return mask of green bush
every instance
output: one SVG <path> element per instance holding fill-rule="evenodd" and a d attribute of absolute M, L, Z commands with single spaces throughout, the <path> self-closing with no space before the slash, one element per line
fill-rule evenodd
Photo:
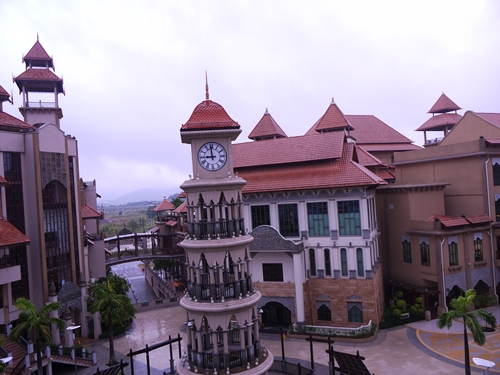
<path fill-rule="evenodd" d="M 403 297 L 403 292 L 399 291 L 396 291 L 395 294 L 395 298 L 398 299 L 402 299 Z"/>
<path fill-rule="evenodd" d="M 403 312 L 407 309 L 406 308 L 407 304 L 405 300 L 401 299 L 397 299 L 395 305 L 396 303 L 397 309 L 398 309 Z"/>
<path fill-rule="evenodd" d="M 497 305 L 497 300 L 495 296 L 492 296 L 485 294 L 481 295 L 476 295 L 476 296 L 473 301 L 474 303 L 475 308 L 483 308 Z"/>
<path fill-rule="evenodd" d="M 397 309 L 394 309 L 393 312 L 394 317 L 399 318 L 401 317 L 401 310 Z"/>
<path fill-rule="evenodd" d="M 116 337 L 121 334 L 125 332 L 126 328 L 122 326 L 118 326 L 113 329 L 113 337 Z M 109 338 L 109 334 L 108 331 L 104 331 L 99 335 L 99 339 L 107 339 Z"/>

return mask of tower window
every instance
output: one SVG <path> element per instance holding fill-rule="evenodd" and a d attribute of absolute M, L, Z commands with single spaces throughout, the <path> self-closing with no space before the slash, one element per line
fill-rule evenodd
<path fill-rule="evenodd" d="M 339 231 L 341 236 L 357 236 L 361 235 L 360 210 L 359 205 L 359 201 L 356 200 L 352 201 L 344 201 L 338 202 Z"/>
<path fill-rule="evenodd" d="M 257 206 L 251 206 L 251 210 L 252 228 L 256 229 L 255 228 L 262 225 L 271 225 L 270 218 L 270 214 L 269 205 L 259 205 Z"/>
<path fill-rule="evenodd" d="M 284 204 L 282 205 L 278 205 L 278 214 L 279 218 L 280 234 L 285 237 L 299 237 L 298 212 L 297 204 Z"/>
<path fill-rule="evenodd" d="M 328 206 L 327 202 L 316 202 L 307 204 L 308 220 L 309 236 L 329 236 Z"/>

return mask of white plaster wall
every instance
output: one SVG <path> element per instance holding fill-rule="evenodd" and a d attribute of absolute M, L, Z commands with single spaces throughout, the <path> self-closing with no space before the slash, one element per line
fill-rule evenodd
<path fill-rule="evenodd" d="M 263 270 L 262 263 L 281 263 L 283 266 L 283 278 L 284 282 L 295 282 L 293 259 L 289 255 L 285 253 L 277 252 L 271 252 L 267 253 L 261 252 L 252 257 L 252 281 L 257 282 L 263 282 Z"/>
<path fill-rule="evenodd" d="M 21 153 L 25 152 L 24 139 L 24 134 L 22 133 L 0 132 L 0 151 L 11 152 L 21 152 Z"/>
<path fill-rule="evenodd" d="M 56 125 L 52 124 L 45 124 L 38 129 L 40 134 L 39 138 L 40 152 L 66 153 L 65 142 L 65 135 Z"/>

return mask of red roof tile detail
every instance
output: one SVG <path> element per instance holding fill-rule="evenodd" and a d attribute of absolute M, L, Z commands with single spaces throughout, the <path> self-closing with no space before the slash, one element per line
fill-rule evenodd
<path fill-rule="evenodd" d="M 2 247 L 20 244 L 25 244 L 30 242 L 30 239 L 5 219 L 0 218 L 0 247 Z"/>
<path fill-rule="evenodd" d="M 467 216 L 466 217 L 467 220 L 472 224 L 476 224 L 489 223 L 494 221 L 488 216 L 489 215 L 484 214 L 483 215 Z"/>
<path fill-rule="evenodd" d="M 498 138 L 486 138 L 486 142 L 490 144 L 496 144 L 494 145 L 500 144 L 500 138 L 496 137 Z"/>
<path fill-rule="evenodd" d="M 154 212 L 163 211 L 173 211 L 175 208 L 175 206 L 164 197 L 164 200 L 157 205 L 153 210 Z"/>
<path fill-rule="evenodd" d="M 389 151 L 402 151 L 419 150 L 423 148 L 413 144 L 404 144 L 390 143 L 388 144 L 362 144 L 362 146 L 365 151 L 371 152 L 380 151 L 378 152 Z"/>
<path fill-rule="evenodd" d="M 0 112 L 0 130 L 6 131 L 19 132 L 20 130 L 27 131 L 34 130 L 37 129 L 33 126 L 20 120 L 15 117 L 8 114 L 4 112 Z"/>
<path fill-rule="evenodd" d="M 365 150 L 361 147 L 357 146 L 356 149 L 356 153 L 359 164 L 363 165 L 364 167 L 373 166 L 377 166 L 386 165 L 383 163 L 377 158 Z"/>
<path fill-rule="evenodd" d="M 254 140 L 287 137 L 286 133 L 282 129 L 273 118 L 269 113 L 267 109 L 265 113 L 261 119 L 254 128 L 249 135 L 248 138 Z"/>
<path fill-rule="evenodd" d="M 344 140 L 344 136 L 343 132 L 333 132 L 329 133 L 273 139 L 259 142 L 250 142 L 235 144 L 232 145 L 233 161 L 234 168 L 261 166 L 283 164 L 330 159 L 339 159 L 342 155 L 342 147 Z"/>
<path fill-rule="evenodd" d="M 31 63 L 36 66 L 41 66 L 36 62 L 43 62 L 43 66 L 45 66 L 46 62 L 49 62 L 49 67 L 53 67 L 53 60 L 48 54 L 38 40 L 36 42 L 26 55 L 23 58 L 23 62 Z"/>
<path fill-rule="evenodd" d="M 306 134 L 311 134 L 314 132 L 322 132 L 338 130 L 347 129 L 353 129 L 353 127 L 337 105 L 332 101 L 325 113 L 313 126 Z"/>
<path fill-rule="evenodd" d="M 436 214 L 427 219 L 426 221 L 435 221 L 436 219 L 441 222 L 444 226 L 449 227 L 468 225 L 469 223 L 465 218 L 465 217 L 458 216 L 460 217 L 453 217 L 444 215 L 440 215 Z"/>
<path fill-rule="evenodd" d="M 500 127 L 500 113 L 478 113 L 474 112 L 477 116 L 493 124 L 498 127 Z"/>
<path fill-rule="evenodd" d="M 445 128 L 451 129 L 462 117 L 461 115 L 457 114 L 443 113 L 445 114 L 440 114 L 432 117 L 419 127 L 416 131 L 422 131 L 426 130 L 437 131 L 445 130 Z"/>
<path fill-rule="evenodd" d="M 187 203 L 187 201 L 182 202 L 177 208 L 175 208 L 174 212 L 177 213 L 186 213 L 187 211 L 187 207 L 186 209 Z"/>
<path fill-rule="evenodd" d="M 444 113 L 452 111 L 460 110 L 461 108 L 450 99 L 443 93 L 441 95 L 432 107 L 428 112 L 429 113 Z"/>
<path fill-rule="evenodd" d="M 10 96 L 10 95 L 0 84 L 0 102 L 6 101 L 9 100 Z"/>
<path fill-rule="evenodd" d="M 5 185 L 9 183 L 4 177 L 0 175 L 0 185 Z"/>
<path fill-rule="evenodd" d="M 281 165 L 272 165 L 254 168 L 245 168 L 238 170 L 238 175 L 248 182 L 243 189 L 243 193 L 250 193 L 280 191 L 286 191 L 329 188 L 361 186 L 387 184 L 384 180 L 352 160 L 352 156 L 354 148 L 354 143 L 345 143 L 342 159 L 316 161 L 312 163 L 308 162 L 290 164 L 285 166 Z"/>
<path fill-rule="evenodd" d="M 88 205 L 86 203 L 81 209 L 82 218 L 85 219 L 91 219 L 93 218 L 98 219 L 102 219 L 102 217 L 101 213 L 96 210 Z"/>
<path fill-rule="evenodd" d="M 411 144 L 414 142 L 403 135 L 373 115 L 345 115 L 349 122 L 354 128 L 350 133 L 356 140 L 356 144 L 372 144 L 379 143 L 383 144 L 392 143 L 404 143 Z"/>
<path fill-rule="evenodd" d="M 379 170 L 377 173 L 379 177 L 380 177 L 387 181 L 388 180 L 394 180 L 395 178 L 395 176 L 390 172 L 386 170 Z"/>
<path fill-rule="evenodd" d="M 231 119 L 223 107 L 217 103 L 210 100 L 205 100 L 196 106 L 191 116 L 186 123 L 181 126 L 181 131 L 197 130 L 204 129 L 232 129 L 240 127 L 238 123 Z"/>

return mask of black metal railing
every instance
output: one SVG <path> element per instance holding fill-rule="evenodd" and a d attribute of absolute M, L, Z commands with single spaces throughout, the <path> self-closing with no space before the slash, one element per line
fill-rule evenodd
<path fill-rule="evenodd" d="M 208 239 L 227 238 L 238 237 L 244 234 L 244 218 L 239 219 L 232 219 L 206 220 L 202 220 L 194 222 L 189 222 L 187 223 L 189 237 L 199 239 Z"/>
<path fill-rule="evenodd" d="M 251 276 L 248 276 L 243 279 L 232 282 L 218 284 L 208 284 L 196 283 L 188 281 L 187 286 L 187 291 L 190 298 L 195 298 L 200 301 L 217 301 L 222 299 L 223 296 L 226 299 L 235 298 L 239 298 L 240 296 L 244 296 L 248 293 L 254 293 L 251 288 L 252 280 Z"/>
<path fill-rule="evenodd" d="M 15 255 L 4 255 L 4 256 L 0 258 L 0 268 L 5 268 L 14 266 L 19 265 L 19 255 L 17 254 Z"/>

